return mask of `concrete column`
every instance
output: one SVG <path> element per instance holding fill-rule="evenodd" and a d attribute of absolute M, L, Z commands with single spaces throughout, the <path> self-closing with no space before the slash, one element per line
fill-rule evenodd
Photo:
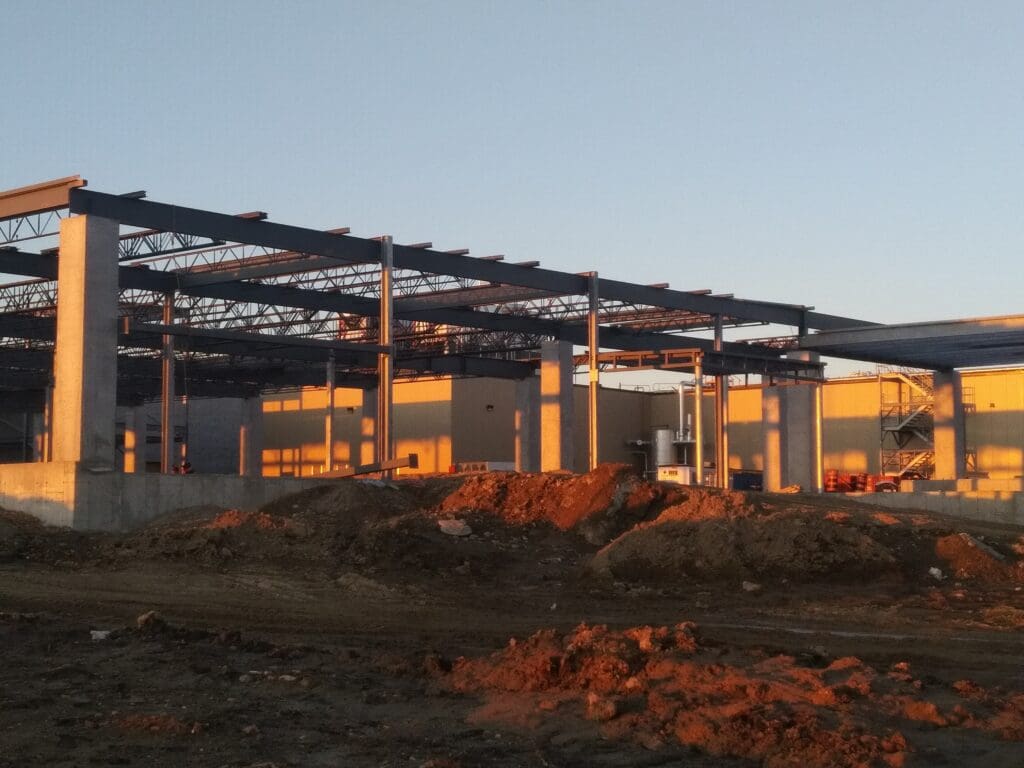
<path fill-rule="evenodd" d="M 113 469 L 115 460 L 116 398 L 117 370 L 118 222 L 92 216 L 74 216 L 60 221 L 60 257 L 58 263 L 58 304 L 56 338 L 52 455 L 54 461 L 73 462 Z"/>
<path fill-rule="evenodd" d="M 362 465 L 372 464 L 378 461 L 378 438 L 377 431 L 378 389 L 363 389 L 362 394 L 362 401 L 360 425 L 360 444 L 350 453 L 354 457 L 358 457 L 358 461 L 352 461 Z"/>
<path fill-rule="evenodd" d="M 819 491 L 822 485 L 821 398 L 821 385 L 812 383 L 789 383 L 781 385 L 767 385 L 762 390 L 763 457 L 764 463 L 763 481 L 765 490 L 774 491 L 796 484 L 806 491 Z"/>
<path fill-rule="evenodd" d="M 125 420 L 123 458 L 123 472 L 128 473 L 135 473 L 145 470 L 146 421 L 143 409 L 139 407 L 129 407 L 124 410 Z"/>
<path fill-rule="evenodd" d="M 961 376 L 958 371 L 935 371 L 933 378 L 934 418 L 934 464 L 935 468 L 933 479 L 942 480 L 962 479 L 966 475 L 965 455 L 964 415 Z"/>
<path fill-rule="evenodd" d="M 541 471 L 547 472 L 574 469 L 573 423 L 573 373 L 572 344 L 567 341 L 542 341 L 541 352 L 540 398 L 540 447 Z"/>
<path fill-rule="evenodd" d="M 262 448 L 263 436 L 262 413 L 262 400 L 260 396 L 246 398 L 243 400 L 239 438 L 239 475 L 246 477 L 258 477 L 262 475 Z"/>
<path fill-rule="evenodd" d="M 538 377 L 533 377 L 517 380 L 515 384 L 515 414 L 514 418 L 515 440 L 515 468 L 517 472 L 536 472 L 540 470 L 539 409 L 540 399 L 540 381 Z"/>

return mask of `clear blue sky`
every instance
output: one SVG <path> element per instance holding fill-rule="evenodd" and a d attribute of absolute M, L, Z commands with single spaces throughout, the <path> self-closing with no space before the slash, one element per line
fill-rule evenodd
<path fill-rule="evenodd" d="M 1024 5 L 1019 3 L 513 2 L 30 2 L 7 0 L 2 7 L 4 42 L 0 189 L 80 172 L 95 189 L 116 192 L 147 189 L 152 199 L 231 212 L 266 209 L 274 220 L 317 227 L 352 226 L 353 232 L 493 253 L 575 272 L 595 268 L 609 277 L 728 292 L 744 297 L 812 304 L 824 311 L 892 322 L 1021 312 L 1024 236 Z"/>

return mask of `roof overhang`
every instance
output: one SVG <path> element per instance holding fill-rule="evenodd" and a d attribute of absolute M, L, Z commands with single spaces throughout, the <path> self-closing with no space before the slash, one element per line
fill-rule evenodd
<path fill-rule="evenodd" d="M 1024 361 L 1024 315 L 1005 316 L 881 326 L 822 332 L 800 337 L 799 348 L 828 356 L 927 369 L 937 370 L 1019 364 Z"/>

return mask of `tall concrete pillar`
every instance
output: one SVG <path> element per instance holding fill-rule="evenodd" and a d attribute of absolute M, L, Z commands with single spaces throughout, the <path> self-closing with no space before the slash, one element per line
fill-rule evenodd
<path fill-rule="evenodd" d="M 359 443 L 358 449 L 351 451 L 351 455 L 358 458 L 358 463 L 364 465 L 375 463 L 378 459 L 378 440 L 377 427 L 378 405 L 378 389 L 363 389 L 362 394 L 362 403 L 360 424 Z"/>
<path fill-rule="evenodd" d="M 764 447 L 763 455 L 764 467 L 763 481 L 765 490 L 773 491 L 796 484 L 806 491 L 820 492 L 822 484 L 822 434 L 821 385 L 807 382 L 765 386 L 762 390 L 762 416 Z M 807 353 L 797 353 L 801 359 L 813 360 L 818 356 Z"/>
<path fill-rule="evenodd" d="M 949 480 L 962 478 L 966 475 L 965 454 L 965 423 L 962 392 L 961 376 L 958 371 L 935 371 L 933 379 L 934 415 L 934 479 Z"/>
<path fill-rule="evenodd" d="M 540 382 L 539 377 L 534 376 L 515 381 L 515 414 L 514 418 L 515 440 L 515 468 L 517 472 L 536 472 L 540 470 L 539 406 L 540 402 Z"/>
<path fill-rule="evenodd" d="M 263 440 L 262 407 L 262 399 L 258 396 L 243 399 L 239 440 L 239 475 L 246 477 L 258 477 L 262 475 L 262 446 Z"/>
<path fill-rule="evenodd" d="M 128 473 L 145 472 L 146 419 L 142 407 L 129 407 L 124 410 L 125 425 L 124 432 L 123 461 L 123 472 Z"/>
<path fill-rule="evenodd" d="M 565 470 L 574 470 L 573 417 L 573 373 L 572 344 L 567 341 L 542 341 L 541 354 L 540 399 L 540 448 L 541 470 L 545 472 Z"/>
<path fill-rule="evenodd" d="M 116 397 L 117 369 L 118 225 L 116 221 L 90 216 L 74 216 L 61 221 L 58 269 L 56 350 L 54 358 L 55 374 L 52 457 L 54 461 L 77 462 L 91 466 L 113 469 L 115 461 Z"/>

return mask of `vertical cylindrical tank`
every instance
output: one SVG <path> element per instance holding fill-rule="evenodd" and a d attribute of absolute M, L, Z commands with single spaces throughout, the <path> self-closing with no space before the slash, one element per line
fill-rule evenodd
<path fill-rule="evenodd" d="M 675 441 L 676 431 L 670 428 L 653 428 L 651 442 L 652 464 L 654 468 L 678 463 Z"/>

